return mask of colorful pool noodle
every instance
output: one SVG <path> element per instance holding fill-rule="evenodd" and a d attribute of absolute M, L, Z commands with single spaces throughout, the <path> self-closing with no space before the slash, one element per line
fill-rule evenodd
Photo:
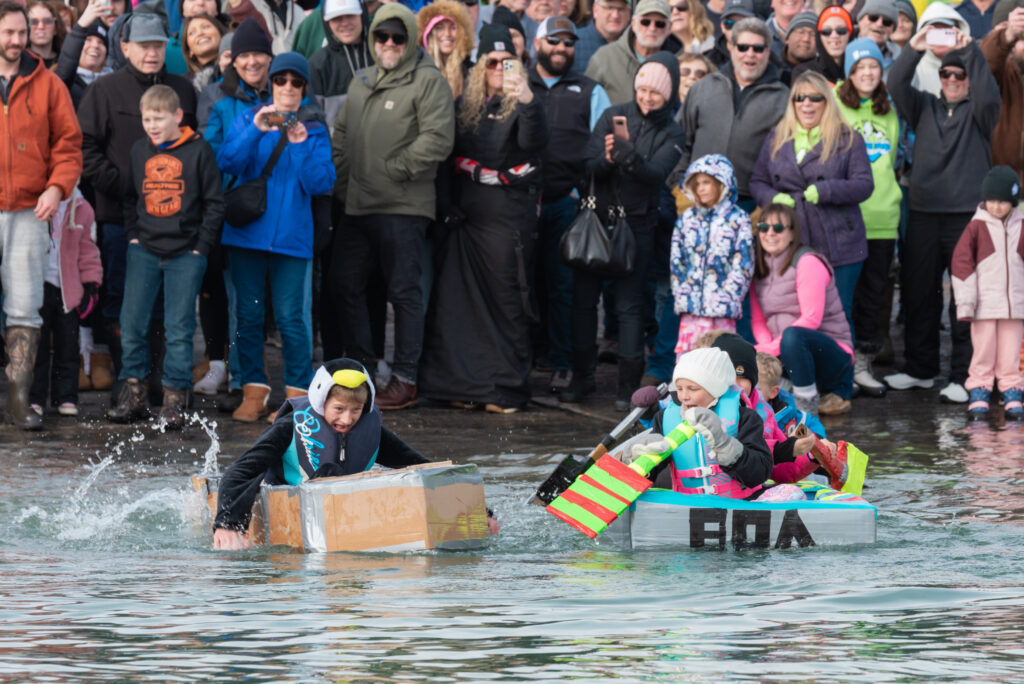
<path fill-rule="evenodd" d="M 663 438 L 671 445 L 667 451 L 657 454 L 645 454 L 638 457 L 628 466 L 607 453 L 577 479 L 569 488 L 547 506 L 546 510 L 593 539 L 623 513 L 630 504 L 653 484 L 646 476 L 662 462 L 681 444 L 697 433 L 685 420 Z"/>

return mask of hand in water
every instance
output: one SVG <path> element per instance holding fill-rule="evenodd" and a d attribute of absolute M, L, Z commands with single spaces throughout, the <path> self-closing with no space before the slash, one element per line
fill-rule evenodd
<path fill-rule="evenodd" d="M 251 542 L 243 535 L 237 531 L 219 528 L 214 531 L 214 539 L 213 548 L 216 550 L 247 550 L 251 548 Z"/>

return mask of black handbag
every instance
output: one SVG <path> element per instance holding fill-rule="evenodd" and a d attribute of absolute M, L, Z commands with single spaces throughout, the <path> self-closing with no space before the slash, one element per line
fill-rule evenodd
<path fill-rule="evenodd" d="M 633 273 L 636 249 L 635 237 L 626 219 L 626 213 L 616 193 L 616 205 L 609 207 L 607 225 L 603 224 L 596 212 L 597 203 L 594 191 L 594 183 L 591 177 L 589 195 L 582 201 L 580 211 L 560 242 L 560 251 L 563 262 L 573 268 L 605 277 L 619 277 Z"/>
<path fill-rule="evenodd" d="M 287 142 L 286 132 L 282 131 L 279 140 L 259 177 L 238 185 L 224 193 L 224 202 L 225 206 L 224 217 L 225 222 L 234 227 L 244 227 L 256 221 L 265 213 L 267 204 L 267 182 Z"/>

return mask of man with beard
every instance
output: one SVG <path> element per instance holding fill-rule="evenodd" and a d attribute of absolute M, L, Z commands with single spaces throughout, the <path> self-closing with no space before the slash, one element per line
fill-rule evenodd
<path fill-rule="evenodd" d="M 891 36 L 899 20 L 898 10 L 892 0 L 866 0 L 857 15 L 858 37 L 868 37 L 874 41 L 883 55 L 883 76 L 888 75 L 891 64 L 900 52 L 900 48 L 891 40 Z"/>
<path fill-rule="evenodd" d="M 616 41 L 597 50 L 586 69 L 586 75 L 601 84 L 606 90 L 612 105 L 624 104 L 634 99 L 633 80 L 641 62 L 662 49 L 676 54 L 682 47 L 678 39 L 671 35 L 669 25 L 671 9 L 666 0 L 641 0 L 637 5 L 630 27 Z"/>
<path fill-rule="evenodd" d="M 561 261 L 559 246 L 561 239 L 578 212 L 578 195 L 573 190 L 584 175 L 584 152 L 593 127 L 610 104 L 606 92 L 596 81 L 572 71 L 577 36 L 575 25 L 565 16 L 554 16 L 541 22 L 534 43 L 538 64 L 529 70 L 529 82 L 532 90 L 543 103 L 549 131 L 549 143 L 542 155 L 543 187 L 538 246 L 539 266 L 537 292 L 547 292 L 546 300 L 540 303 L 544 312 L 541 334 L 547 335 L 540 346 L 546 345 L 553 372 L 549 388 L 553 394 L 567 389 L 571 378 L 571 344 L 570 333 L 572 294 L 572 270 Z"/>
<path fill-rule="evenodd" d="M 4 112 L 4 124 L 0 141 L 0 163 L 5 170 L 0 196 L 0 276 L 4 296 L 3 309 L 6 319 L 4 338 L 9 359 L 6 369 L 8 383 L 7 420 L 28 431 L 42 428 L 42 418 L 29 407 L 28 399 L 42 323 L 40 311 L 44 301 L 44 285 L 51 243 L 49 222 L 56 216 L 60 202 L 71 195 L 82 169 L 81 134 L 68 91 L 59 78 L 46 68 L 41 59 L 27 50 L 29 19 L 24 6 L 8 0 L 0 1 L 0 91 Z"/>
<path fill-rule="evenodd" d="M 788 85 L 792 80 L 791 75 L 794 67 L 800 64 L 814 59 L 817 55 L 816 37 L 817 33 L 817 15 L 812 12 L 802 12 L 794 17 L 790 23 L 785 39 L 785 44 L 780 54 L 782 65 L 782 81 Z"/>
<path fill-rule="evenodd" d="M 1006 165 L 1012 167 L 1024 181 L 1024 38 L 1024 8 L 1013 8 L 1005 21 L 996 26 L 980 43 L 980 47 L 999 86 L 1002 102 L 999 119 L 994 131 L 992 141 L 992 166 Z"/>

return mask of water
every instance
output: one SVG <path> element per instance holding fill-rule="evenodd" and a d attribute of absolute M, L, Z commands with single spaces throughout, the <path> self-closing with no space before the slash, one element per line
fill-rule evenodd
<path fill-rule="evenodd" d="M 273 548 L 230 554 L 210 551 L 209 536 L 189 517 L 189 474 L 217 468 L 219 432 L 222 468 L 258 433 L 225 426 L 192 429 L 182 441 L 145 427 L 115 433 L 105 425 L 67 428 L 0 448 L 4 488 L 0 509 L 0 679 L 13 681 L 158 680 L 414 681 L 619 679 L 627 681 L 815 680 L 878 681 L 1024 681 L 1024 579 L 1019 552 L 1024 545 L 1024 434 L 1018 426 L 967 425 L 959 408 L 942 407 L 926 394 L 857 404 L 858 416 L 831 424 L 874 456 L 866 496 L 880 507 L 877 545 L 859 548 L 627 553 L 595 544 L 544 512 L 521 504 L 565 452 L 597 441 L 606 426 L 552 411 L 501 417 L 422 409 L 394 418 L 395 429 L 426 452 L 480 465 L 489 502 L 501 515 L 504 530 L 488 550 L 472 553 L 350 554 L 306 555 Z M 6 431 L 7 442 L 26 438 Z"/>

